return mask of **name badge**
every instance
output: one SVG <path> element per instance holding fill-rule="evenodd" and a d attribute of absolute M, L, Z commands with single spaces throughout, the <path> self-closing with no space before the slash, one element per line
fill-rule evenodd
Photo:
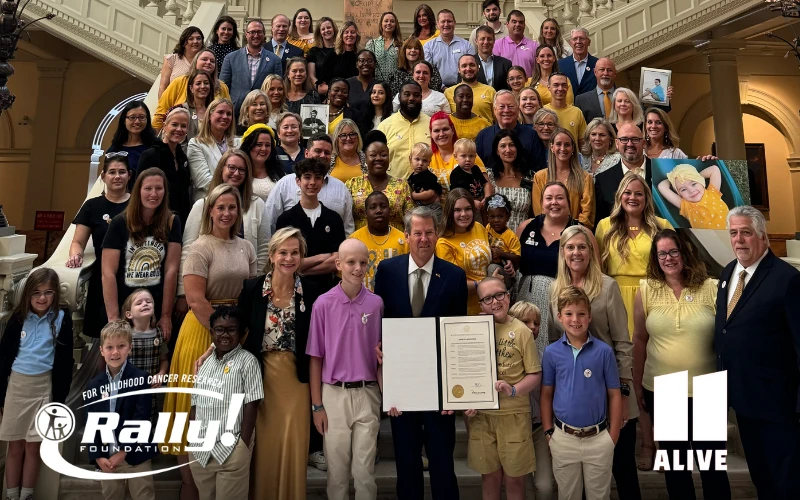
<path fill-rule="evenodd" d="M 461 53 L 461 49 L 454 49 L 453 48 L 452 53 L 457 54 L 457 53 Z"/>
<path fill-rule="evenodd" d="M 291 158 L 287 155 L 277 155 L 278 159 L 282 161 L 289 161 L 290 159 Z"/>

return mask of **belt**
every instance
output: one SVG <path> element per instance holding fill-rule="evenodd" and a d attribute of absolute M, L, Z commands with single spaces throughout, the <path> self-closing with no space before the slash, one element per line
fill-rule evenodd
<path fill-rule="evenodd" d="M 554 424 L 567 434 L 582 438 L 586 438 L 594 436 L 606 430 L 608 426 L 607 420 L 605 420 L 596 425 L 582 428 L 577 428 L 566 425 L 557 418 L 554 417 Z"/>
<path fill-rule="evenodd" d="M 346 389 L 352 389 L 357 388 L 370 387 L 375 385 L 378 383 L 375 381 L 358 381 L 354 382 L 337 382 L 330 384 L 338 387 L 342 387 Z"/>

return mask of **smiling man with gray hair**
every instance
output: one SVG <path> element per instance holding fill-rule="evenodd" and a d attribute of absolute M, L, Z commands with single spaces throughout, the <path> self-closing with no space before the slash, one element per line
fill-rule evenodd
<path fill-rule="evenodd" d="M 561 72 L 569 78 L 572 88 L 576 97 L 581 94 L 593 90 L 597 85 L 597 80 L 594 71 L 595 66 L 598 60 L 596 57 L 589 54 L 589 49 L 591 41 L 587 28 L 577 27 L 571 30 L 569 43 L 573 50 L 573 54 L 558 61 L 558 66 Z"/>

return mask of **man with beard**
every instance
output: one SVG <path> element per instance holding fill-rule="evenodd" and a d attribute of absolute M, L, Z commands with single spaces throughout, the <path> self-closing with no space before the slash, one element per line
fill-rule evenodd
<path fill-rule="evenodd" d="M 507 78 L 512 65 L 511 61 L 503 57 L 497 56 L 493 54 L 493 50 L 495 42 L 495 35 L 489 26 L 481 26 L 477 28 L 476 37 L 477 55 L 480 63 L 477 78 L 480 83 L 486 84 L 492 87 L 497 91 L 505 89 L 509 89 Z"/>
<path fill-rule="evenodd" d="M 479 26 L 474 29 L 469 37 L 469 41 L 478 52 L 479 46 L 477 42 L 478 30 L 481 26 L 488 26 L 492 31 L 493 35 L 493 39 L 498 39 L 508 35 L 508 30 L 506 25 L 500 20 L 501 12 L 500 4 L 499 0 L 484 0 L 482 4 L 482 10 L 485 21 Z"/>
<path fill-rule="evenodd" d="M 534 72 L 536 60 L 536 52 L 539 44 L 525 36 L 525 16 L 520 10 L 512 10 L 509 14 L 507 20 L 508 36 L 498 39 L 493 50 L 494 54 L 511 60 L 513 65 L 522 67 L 529 78 Z"/>
<path fill-rule="evenodd" d="M 477 57 L 471 54 L 465 54 L 460 57 L 458 63 L 459 74 L 461 82 L 470 86 L 473 94 L 473 105 L 472 110 L 476 115 L 484 118 L 491 123 L 493 121 L 492 108 L 492 104 L 496 91 L 491 87 L 485 84 L 480 83 L 477 79 L 478 69 L 478 62 Z M 451 110 L 457 107 L 454 97 L 455 87 L 451 87 L 445 90 L 444 94 L 450 104 Z"/>
<path fill-rule="evenodd" d="M 513 93 L 509 90 L 501 90 L 496 95 L 493 107 L 496 124 L 483 130 L 477 135 L 476 142 L 478 155 L 484 162 L 488 170 L 492 168 L 491 164 L 492 152 L 492 143 L 496 134 L 503 130 L 514 130 L 523 146 L 525 155 L 532 172 L 540 170 L 546 167 L 545 154 L 545 149 L 534 130 L 519 123 L 519 107 Z"/>
<path fill-rule="evenodd" d="M 652 189 L 652 172 L 649 158 L 644 155 L 644 140 L 642 131 L 635 125 L 628 123 L 619 127 L 616 143 L 617 150 L 621 153 L 621 161 L 607 170 L 599 174 L 595 178 L 596 222 L 610 215 L 614 202 L 615 194 L 623 177 L 628 171 L 632 171 L 644 178 L 647 185 Z"/>
<path fill-rule="evenodd" d="M 390 153 L 390 166 L 387 173 L 395 178 L 407 179 L 411 173 L 409 158 L 411 149 L 415 143 L 421 142 L 430 143 L 430 133 L 429 129 L 430 117 L 421 112 L 422 94 L 421 86 L 415 82 L 410 82 L 403 85 L 400 90 L 399 99 L 400 106 L 399 111 L 393 114 L 379 124 L 378 129 L 385 134 Z"/>

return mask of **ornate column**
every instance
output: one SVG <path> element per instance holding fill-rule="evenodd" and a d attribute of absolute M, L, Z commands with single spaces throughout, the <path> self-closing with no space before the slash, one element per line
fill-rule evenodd
<path fill-rule="evenodd" d="M 46 210 L 51 208 L 59 125 L 62 111 L 63 85 L 69 62 L 62 60 L 41 60 L 37 62 L 39 73 L 36 116 L 36 121 L 42 125 L 34 128 L 29 162 L 22 229 L 33 229 L 36 210 Z"/>
<path fill-rule="evenodd" d="M 696 44 L 696 48 L 707 57 L 711 84 L 711 95 L 714 124 L 715 141 L 717 146 L 717 156 L 724 159 L 741 159 L 746 158 L 744 134 L 742 117 L 740 91 L 737 66 L 737 52 L 745 47 L 745 43 L 737 40 L 711 40 Z"/>

